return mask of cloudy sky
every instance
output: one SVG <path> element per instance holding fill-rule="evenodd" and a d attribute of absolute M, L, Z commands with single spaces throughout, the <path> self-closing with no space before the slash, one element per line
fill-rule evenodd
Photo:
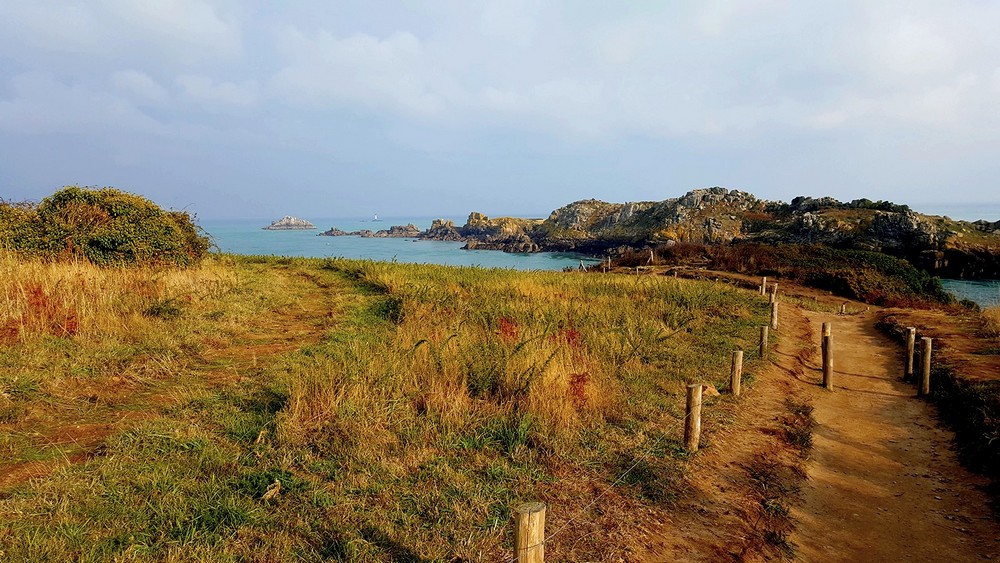
<path fill-rule="evenodd" d="M 917 0 L 616 2 L 596 1 L 304 1 L 284 4 L 215 0 L 5 0 L 0 7 L 0 198 L 38 200 L 64 184 L 109 185 L 148 196 L 162 205 L 196 211 L 202 218 L 300 216 L 313 217 L 462 215 L 473 209 L 489 214 L 539 214 L 578 199 L 594 197 L 611 201 L 661 200 L 697 187 L 721 185 L 785 201 L 797 195 L 884 199 L 920 205 L 1000 202 L 1000 2 L 978 0 L 928 1 Z"/>

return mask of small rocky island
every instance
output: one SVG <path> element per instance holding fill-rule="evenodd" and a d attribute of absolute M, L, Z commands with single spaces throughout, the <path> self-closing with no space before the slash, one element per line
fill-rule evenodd
<path fill-rule="evenodd" d="M 316 229 L 315 225 L 306 220 L 291 216 L 284 216 L 284 217 L 271 223 L 269 226 L 261 228 L 264 230 L 307 230 Z"/>
<path fill-rule="evenodd" d="M 404 226 L 392 226 L 386 230 L 373 231 L 369 229 L 347 232 L 335 227 L 323 232 L 319 233 L 318 236 L 357 236 L 367 238 L 416 238 L 420 237 L 422 233 L 419 228 L 412 224 Z"/>

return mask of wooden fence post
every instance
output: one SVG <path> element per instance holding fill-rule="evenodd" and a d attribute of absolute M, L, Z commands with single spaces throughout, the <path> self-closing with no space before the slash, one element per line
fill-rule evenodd
<path fill-rule="evenodd" d="M 767 282 L 767 277 L 763 275 L 761 285 L 759 289 L 760 295 L 765 295 Z"/>
<path fill-rule="evenodd" d="M 520 563 L 544 563 L 544 550 L 545 504 L 541 502 L 530 502 L 518 506 L 515 511 L 515 560 Z"/>
<path fill-rule="evenodd" d="M 904 362 L 904 381 L 910 381 L 914 379 L 914 363 L 915 347 L 916 327 L 907 327 L 906 346 L 906 356 Z"/>
<path fill-rule="evenodd" d="M 772 301 L 776 301 L 777 299 L 776 298 L 778 290 L 778 284 L 776 281 L 772 286 L 771 297 Z"/>
<path fill-rule="evenodd" d="M 824 388 L 832 391 L 834 386 L 832 377 L 833 367 L 832 340 L 832 324 L 828 322 L 823 324 L 822 337 L 822 362 L 823 384 Z"/>
<path fill-rule="evenodd" d="M 688 384 L 687 391 L 684 440 L 685 448 L 690 452 L 696 452 L 699 448 L 701 428 L 701 410 L 702 402 L 703 384 L 698 383 Z"/>
<path fill-rule="evenodd" d="M 925 396 L 929 394 L 930 390 L 931 359 L 932 357 L 932 338 L 928 337 L 922 337 L 922 352 L 921 375 L 918 387 L 918 396 Z"/>
<path fill-rule="evenodd" d="M 765 355 L 768 347 L 768 325 L 760 326 L 760 328 L 759 356 L 763 359 Z"/>
<path fill-rule="evenodd" d="M 773 331 L 778 329 L 778 302 L 774 301 L 771 304 L 771 314 L 770 327 Z"/>
<path fill-rule="evenodd" d="M 741 392 L 741 382 L 743 358 L 743 351 L 732 351 L 731 378 L 731 391 L 734 396 L 739 396 Z"/>

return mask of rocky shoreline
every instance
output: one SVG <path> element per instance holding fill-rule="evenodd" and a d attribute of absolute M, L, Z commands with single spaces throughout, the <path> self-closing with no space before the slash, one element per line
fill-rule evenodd
<path fill-rule="evenodd" d="M 437 218 L 425 232 L 411 224 L 382 230 L 345 232 L 335 227 L 319 235 L 405 238 L 465 242 L 465 249 L 486 249 L 517 253 L 548 251 L 567 251 L 599 256 L 615 256 L 631 250 L 683 243 L 712 245 L 751 242 L 770 244 L 821 244 L 837 248 L 874 251 L 900 257 L 933 274 L 953 278 L 1000 278 L 1000 222 L 970 222 L 916 213 L 905 205 L 862 199 L 844 203 L 831 198 L 796 197 L 790 203 L 762 200 L 747 192 L 715 187 L 693 190 L 680 197 L 656 202 L 609 203 L 594 199 L 578 201 L 555 210 L 545 220 L 506 217 L 492 218 L 473 211 L 463 226 Z"/>

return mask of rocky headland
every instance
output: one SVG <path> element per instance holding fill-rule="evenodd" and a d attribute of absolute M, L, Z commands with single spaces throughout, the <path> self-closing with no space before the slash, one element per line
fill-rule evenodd
<path fill-rule="evenodd" d="M 293 216 L 284 216 L 284 217 L 271 223 L 270 225 L 262 228 L 264 230 L 307 230 L 316 229 L 316 226 L 310 222 Z"/>
<path fill-rule="evenodd" d="M 467 249 L 490 249 L 511 252 L 570 251 L 594 255 L 612 255 L 635 249 L 685 243 L 712 245 L 747 242 L 771 244 L 820 244 L 836 248 L 875 251 L 906 259 L 918 267 L 936 275 L 954 278 L 1000 278 L 1000 222 L 970 222 L 916 213 L 905 205 L 862 199 L 844 203 L 832 198 L 799 197 L 787 202 L 761 200 L 747 192 L 717 187 L 693 190 L 680 197 L 656 202 L 611 203 L 592 199 L 574 202 L 552 212 L 546 219 L 490 218 L 474 211 L 463 226 L 457 226 L 451 221 L 437 220 L 423 233 L 414 226 L 392 227 L 386 231 L 345 233 L 334 228 L 325 235 L 399 236 L 429 240 L 462 241 Z"/>

